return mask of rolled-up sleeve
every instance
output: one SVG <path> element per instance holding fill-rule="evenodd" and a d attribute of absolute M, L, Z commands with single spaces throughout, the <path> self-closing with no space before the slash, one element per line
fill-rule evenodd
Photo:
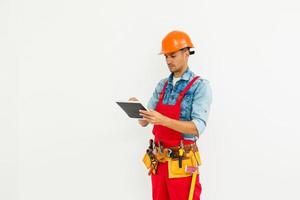
<path fill-rule="evenodd" d="M 208 80 L 202 79 L 199 84 L 195 91 L 193 99 L 191 117 L 196 127 L 199 134 L 200 135 L 204 132 L 207 122 L 210 110 L 210 108 L 212 101 L 212 91 Z"/>

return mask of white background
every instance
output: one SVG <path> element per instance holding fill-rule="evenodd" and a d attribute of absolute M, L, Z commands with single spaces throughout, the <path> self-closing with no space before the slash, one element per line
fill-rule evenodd
<path fill-rule="evenodd" d="M 299 180 L 300 176 L 299 147 L 299 98 L 300 6 L 297 0 L 261 0 L 247 1 L 243 0 L 159 1 L 143 1 L 89 0 L 85 1 L 63 0 L 42 1 L 38 0 L 0 0 L 0 200 L 74 200 L 125 199 L 132 200 L 151 199 L 151 184 L 141 160 L 151 134 L 151 127 L 143 128 L 138 126 L 136 120 L 130 120 L 114 102 L 134 96 L 147 103 L 158 81 L 169 74 L 163 57 L 156 54 L 160 51 L 160 43 L 165 34 L 174 29 L 184 30 L 189 33 L 196 47 L 196 54 L 189 59 L 191 70 L 209 80 L 213 90 L 213 102 L 207 129 L 197 142 L 202 154 L 201 181 L 203 188 L 202 199 L 207 200 L 299 199 Z"/>

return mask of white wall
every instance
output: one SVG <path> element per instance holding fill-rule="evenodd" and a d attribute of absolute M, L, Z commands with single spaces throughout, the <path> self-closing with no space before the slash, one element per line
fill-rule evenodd
<path fill-rule="evenodd" d="M 211 81 L 214 98 L 208 126 L 199 143 L 204 164 L 201 169 L 203 190 L 202 200 L 299 199 L 298 186 L 300 175 L 298 114 L 300 110 L 299 75 L 300 63 L 298 59 L 300 40 L 299 14 L 300 6 L 297 0 L 276 1 L 266 0 L 244 1 L 187 1 L 98 1 L 53 0 L 49 1 L 27 0 L 1 0 L 0 5 L 0 125 L 0 200 L 37 200 L 126 199 L 130 200 L 151 199 L 150 180 L 141 161 L 146 146 L 151 135 L 151 127 L 140 128 L 134 120 L 129 120 L 113 101 L 135 96 L 146 103 L 158 81 L 169 74 L 163 57 L 158 56 L 161 38 L 172 29 L 179 29 L 188 32 L 196 46 L 196 54 L 190 60 L 190 69 Z"/>
<path fill-rule="evenodd" d="M 17 198 L 17 191 L 16 193 L 17 185 L 17 97 L 17 63 L 15 49 L 16 43 L 12 40 L 14 39 L 11 27 L 15 24 L 10 23 L 9 17 L 10 13 L 8 3 L 0 1 L 0 200 L 11 200 Z"/>

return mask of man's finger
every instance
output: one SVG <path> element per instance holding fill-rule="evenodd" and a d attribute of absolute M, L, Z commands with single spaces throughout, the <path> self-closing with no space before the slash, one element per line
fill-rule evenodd
<path fill-rule="evenodd" d="M 142 116 L 144 117 L 142 119 L 147 121 L 148 122 L 152 121 L 151 120 L 150 118 Z"/>
<path fill-rule="evenodd" d="M 144 117 L 148 117 L 148 118 L 152 115 L 141 113 L 139 113 L 140 115 Z"/>
<path fill-rule="evenodd" d="M 147 114 L 151 112 L 144 110 L 143 110 L 139 110 L 140 113 L 144 113 Z"/>
<path fill-rule="evenodd" d="M 140 115 L 144 117 L 145 116 L 149 116 L 147 114 L 139 113 Z"/>
<path fill-rule="evenodd" d="M 147 112 L 140 112 L 140 115 L 143 116 L 152 116 L 152 114 Z"/>
<path fill-rule="evenodd" d="M 130 97 L 128 101 L 138 101 L 138 99 L 134 97 L 131 97 L 131 99 Z"/>

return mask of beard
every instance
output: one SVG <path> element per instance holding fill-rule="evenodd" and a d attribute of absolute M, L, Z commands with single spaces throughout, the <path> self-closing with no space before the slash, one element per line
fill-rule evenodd
<path fill-rule="evenodd" d="M 168 65 L 169 71 L 171 72 L 175 72 L 179 71 L 178 67 L 177 67 L 173 65 Z"/>

